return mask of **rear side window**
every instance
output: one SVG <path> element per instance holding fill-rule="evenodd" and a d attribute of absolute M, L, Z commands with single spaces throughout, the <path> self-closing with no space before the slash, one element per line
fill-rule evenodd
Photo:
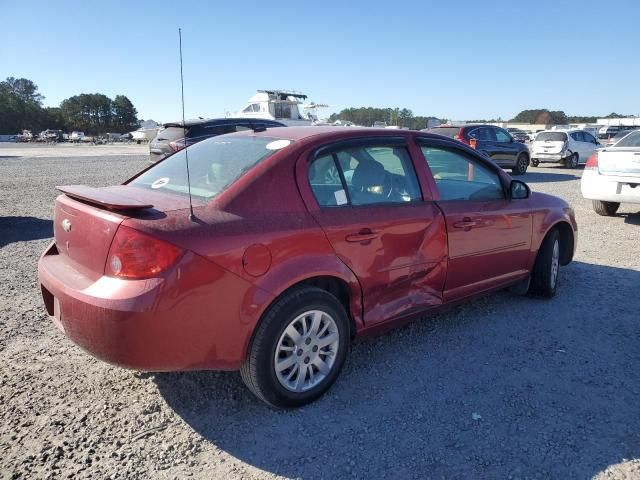
<path fill-rule="evenodd" d="M 495 138 L 491 129 L 484 127 L 480 127 L 471 130 L 468 132 L 468 136 L 477 140 L 484 141 L 495 141 Z"/>
<path fill-rule="evenodd" d="M 344 149 L 318 157 L 309 166 L 308 177 L 312 191 L 319 205 L 327 207 L 334 206 L 405 203 L 422 200 L 417 178 L 406 147 L 364 146 Z"/>
<path fill-rule="evenodd" d="M 128 184 L 133 186 L 188 195 L 188 188 L 185 156 L 188 151 L 189 169 L 192 195 L 207 201 L 225 190 L 233 183 L 253 167 L 279 150 L 288 146 L 292 141 L 266 137 L 242 137 L 211 138 L 195 144 L 174 154 L 152 167 Z"/>
<path fill-rule="evenodd" d="M 498 174 L 492 171 L 480 162 L 452 149 L 423 146 L 421 148 L 436 184 L 442 201 L 483 201 L 504 199 L 504 192 Z"/>
<path fill-rule="evenodd" d="M 541 132 L 536 136 L 535 140 L 538 141 L 563 141 L 563 142 L 567 140 L 567 134 L 563 132 Z"/>

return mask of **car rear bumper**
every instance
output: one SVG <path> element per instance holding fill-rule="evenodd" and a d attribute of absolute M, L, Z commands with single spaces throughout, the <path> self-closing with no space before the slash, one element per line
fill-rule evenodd
<path fill-rule="evenodd" d="M 254 324 L 242 315 L 244 296 L 249 290 L 249 284 L 190 251 L 164 277 L 141 280 L 128 280 L 103 276 L 94 281 L 85 276 L 69 262 L 68 257 L 58 254 L 53 242 L 39 260 L 38 274 L 45 306 L 54 323 L 72 341 L 97 358 L 116 365 L 136 370 L 161 371 L 212 369 L 219 370 L 235 370 L 241 366 Z"/>
<path fill-rule="evenodd" d="M 640 203 L 640 177 L 604 175 L 595 170 L 584 170 L 581 182 L 581 191 L 584 198 L 588 199 L 621 203 Z"/>
<path fill-rule="evenodd" d="M 541 163 L 554 163 L 563 161 L 565 157 L 560 153 L 555 154 L 535 152 L 531 154 L 531 158 L 535 159 Z"/>

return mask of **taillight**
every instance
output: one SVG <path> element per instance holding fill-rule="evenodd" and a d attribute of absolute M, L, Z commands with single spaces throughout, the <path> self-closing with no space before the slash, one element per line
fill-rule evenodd
<path fill-rule="evenodd" d="M 141 279 L 153 277 L 164 271 L 176 262 L 183 252 L 177 247 L 131 228 L 120 225 L 112 242 L 106 263 L 105 274 L 117 277 L 131 279 Z"/>
<path fill-rule="evenodd" d="M 467 145 L 470 145 L 469 141 L 465 138 L 464 134 L 464 130 L 462 127 L 459 131 L 458 135 L 455 138 L 461 142 Z"/>
<path fill-rule="evenodd" d="M 585 171 L 586 169 L 593 170 L 597 170 L 598 168 L 598 153 L 596 150 L 589 158 L 585 166 Z"/>
<path fill-rule="evenodd" d="M 169 145 L 173 152 L 176 152 L 184 148 L 185 148 L 185 143 L 183 139 L 173 141 L 169 143 Z"/>

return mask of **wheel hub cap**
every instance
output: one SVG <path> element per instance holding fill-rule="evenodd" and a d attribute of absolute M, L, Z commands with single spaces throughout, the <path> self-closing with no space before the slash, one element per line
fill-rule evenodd
<path fill-rule="evenodd" d="M 274 358 L 274 369 L 279 382 L 286 389 L 295 392 L 303 392 L 312 388 L 321 382 L 329 375 L 335 362 L 340 340 L 336 322 L 328 313 L 318 310 L 312 310 L 303 313 L 291 321 L 282 334 L 276 346 Z"/>
<path fill-rule="evenodd" d="M 550 282 L 552 287 L 555 288 L 557 280 L 559 268 L 559 244 L 557 240 L 556 240 L 553 247 L 551 262 Z"/>

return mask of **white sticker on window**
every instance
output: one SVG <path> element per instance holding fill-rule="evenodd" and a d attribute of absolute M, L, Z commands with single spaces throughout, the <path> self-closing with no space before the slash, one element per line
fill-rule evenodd
<path fill-rule="evenodd" d="M 163 177 L 158 179 L 151 184 L 151 188 L 156 189 L 160 188 L 164 186 L 169 183 L 170 180 L 169 177 Z"/>
<path fill-rule="evenodd" d="M 342 189 L 334 192 L 334 194 L 336 201 L 337 205 L 343 205 L 348 203 L 345 191 Z"/>
<path fill-rule="evenodd" d="M 282 140 L 276 140 L 269 143 L 264 147 L 268 150 L 278 150 L 283 148 L 289 145 L 292 142 L 289 140 L 280 139 Z"/>

